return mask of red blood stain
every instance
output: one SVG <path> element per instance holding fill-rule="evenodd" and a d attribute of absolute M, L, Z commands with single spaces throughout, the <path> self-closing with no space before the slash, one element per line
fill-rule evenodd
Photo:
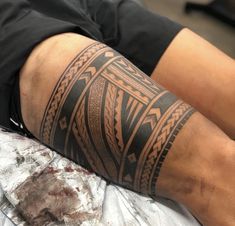
<path fill-rule="evenodd" d="M 74 168 L 73 170 L 71 166 L 69 166 L 64 168 L 66 172 L 74 172 Z"/>
<path fill-rule="evenodd" d="M 50 166 L 46 168 L 45 173 L 52 174 L 54 174 L 60 172 L 60 170 L 58 169 L 53 168 L 55 167 Z"/>

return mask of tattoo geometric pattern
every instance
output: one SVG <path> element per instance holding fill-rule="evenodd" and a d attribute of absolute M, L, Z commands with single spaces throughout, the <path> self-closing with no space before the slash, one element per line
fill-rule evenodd
<path fill-rule="evenodd" d="M 64 155 L 111 181 L 122 185 L 136 191 L 153 196 L 156 195 L 156 184 L 162 165 L 175 138 L 182 127 L 194 111 L 191 107 L 157 84 L 122 56 L 108 47 L 100 43 L 94 43 L 76 56 L 60 77 L 48 103 L 40 129 L 40 140 Z"/>

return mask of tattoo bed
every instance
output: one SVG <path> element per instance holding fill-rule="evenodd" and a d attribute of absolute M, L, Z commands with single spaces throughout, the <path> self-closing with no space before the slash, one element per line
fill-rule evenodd
<path fill-rule="evenodd" d="M 4 129 L 0 129 L 0 226 L 25 225 L 84 225 L 107 225 L 111 226 L 136 225 L 146 226 L 149 225 L 178 226 L 182 225 L 199 226 L 199 224 L 187 210 L 182 206 L 170 200 L 164 199 L 159 199 L 156 201 L 115 185 L 108 184 L 102 179 L 94 174 L 87 171 L 81 167 L 33 140 L 22 136 Z"/>

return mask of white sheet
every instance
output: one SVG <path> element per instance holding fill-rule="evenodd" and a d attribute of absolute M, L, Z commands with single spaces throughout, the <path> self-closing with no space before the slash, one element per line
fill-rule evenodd
<path fill-rule="evenodd" d="M 1 187 L 0 192 L 0 226 L 21 225 L 27 225 L 25 219 L 31 220 L 31 225 L 40 219 L 40 225 L 72 225 L 122 226 L 126 225 L 131 226 L 144 225 L 171 226 L 200 226 L 192 215 L 182 206 L 173 201 L 165 199 L 153 200 L 117 186 L 111 185 L 107 185 L 105 181 L 94 174 L 90 173 L 81 167 L 53 152 L 39 143 L 16 134 L 0 130 L 0 183 Z M 61 222 L 53 223 L 50 218 L 46 223 L 45 218 L 49 215 L 41 213 L 45 213 L 45 209 L 56 219 Z M 25 217 L 23 219 L 18 211 Z"/>

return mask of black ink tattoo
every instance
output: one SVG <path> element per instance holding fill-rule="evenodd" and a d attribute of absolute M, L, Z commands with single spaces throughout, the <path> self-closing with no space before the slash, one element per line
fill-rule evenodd
<path fill-rule="evenodd" d="M 178 132 L 194 111 L 191 107 L 155 83 L 119 54 L 103 44 L 95 43 L 90 46 L 80 53 L 67 68 L 60 78 L 52 94 L 45 112 L 40 132 L 40 139 L 45 143 L 64 155 L 113 182 L 120 184 L 138 192 L 155 196 L 156 184 L 162 164 Z"/>

